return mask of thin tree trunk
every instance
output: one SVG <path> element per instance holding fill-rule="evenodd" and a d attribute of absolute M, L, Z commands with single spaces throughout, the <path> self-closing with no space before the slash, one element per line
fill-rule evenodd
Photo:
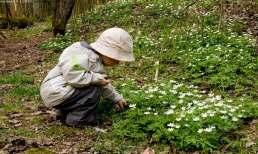
<path fill-rule="evenodd" d="M 10 6 L 7 1 L 8 0 L 5 0 L 5 4 L 6 16 L 7 20 L 10 21 L 10 19 L 12 16 Z"/>
<path fill-rule="evenodd" d="M 75 0 L 55 0 L 54 12 L 53 21 L 52 26 L 53 24 L 53 32 L 55 36 L 58 34 L 64 35 L 65 33 L 66 26 L 68 21 L 71 16 L 73 8 L 75 4 Z"/>

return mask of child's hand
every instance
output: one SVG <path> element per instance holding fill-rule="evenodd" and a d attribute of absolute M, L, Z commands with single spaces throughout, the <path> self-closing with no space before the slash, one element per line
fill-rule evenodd
<path fill-rule="evenodd" d="M 97 83 L 96 84 L 96 85 L 101 86 L 105 86 L 110 83 L 111 83 L 111 80 L 107 79 L 103 79 L 101 80 Z"/>
<path fill-rule="evenodd" d="M 126 101 L 122 100 L 118 101 L 115 105 L 116 112 L 117 110 L 119 112 L 124 110 L 128 105 Z"/>

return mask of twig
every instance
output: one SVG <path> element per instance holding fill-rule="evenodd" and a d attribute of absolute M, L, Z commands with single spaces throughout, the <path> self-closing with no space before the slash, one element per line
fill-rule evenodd
<path fill-rule="evenodd" d="M 154 81 L 157 82 L 158 81 L 159 69 L 159 61 L 157 61 L 157 63 L 156 61 L 154 65 L 156 69 L 155 74 Z"/>
<path fill-rule="evenodd" d="M 220 18 L 218 28 L 219 31 L 221 28 L 223 15 L 223 0 L 220 0 Z"/>

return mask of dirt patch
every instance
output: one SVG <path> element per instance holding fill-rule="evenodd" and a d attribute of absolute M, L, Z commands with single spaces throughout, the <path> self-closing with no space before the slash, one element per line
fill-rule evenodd
<path fill-rule="evenodd" d="M 253 35 L 256 40 L 256 50 L 258 54 L 258 2 L 253 0 L 247 0 L 244 2 L 245 3 L 236 1 L 237 2 L 226 1 L 223 8 L 224 8 L 223 11 L 225 15 L 225 17 L 227 21 L 238 21 L 236 22 L 242 23 L 242 27 L 241 24 L 239 26 L 239 31 L 243 31 Z"/>
<path fill-rule="evenodd" d="M 0 40 L 0 74 L 13 71 L 34 63 L 41 62 L 44 58 L 43 53 L 37 48 L 38 44 L 49 38 L 49 36 L 52 34 L 48 33 L 43 33 L 42 35 L 31 38 L 33 39 L 27 40 Z"/>

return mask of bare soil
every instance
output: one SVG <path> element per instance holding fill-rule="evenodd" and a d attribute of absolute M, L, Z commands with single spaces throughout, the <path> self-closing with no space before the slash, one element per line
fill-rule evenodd
<path fill-rule="evenodd" d="M 28 40 L 10 39 L 3 39 L 5 38 L 0 39 L 0 74 L 1 74 L 14 71 L 22 68 L 26 66 L 31 64 L 35 64 L 39 62 L 42 62 L 44 58 L 43 54 L 37 47 L 38 44 L 47 39 L 50 35 L 49 33 L 43 33 L 42 35 L 34 37 Z"/>

